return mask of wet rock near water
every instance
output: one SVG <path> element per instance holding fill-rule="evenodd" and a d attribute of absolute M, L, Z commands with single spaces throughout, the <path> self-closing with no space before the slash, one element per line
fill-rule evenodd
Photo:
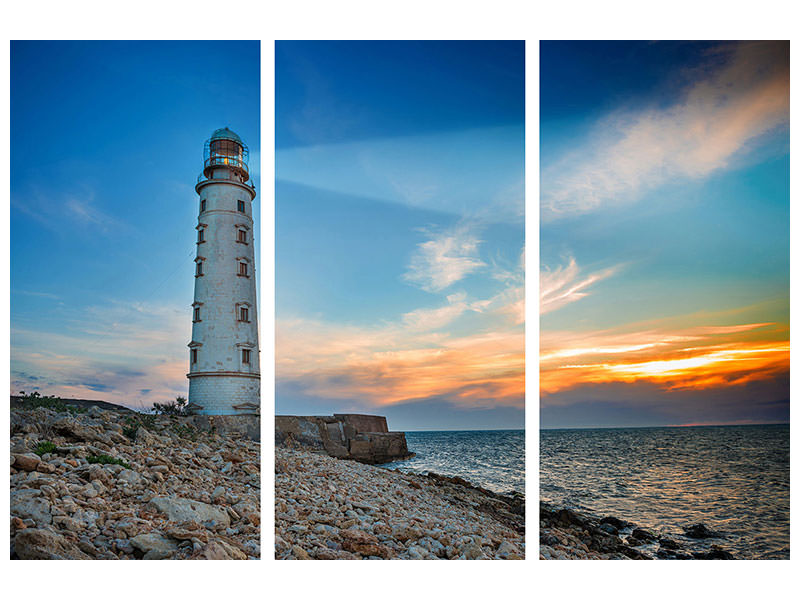
<path fill-rule="evenodd" d="M 686 536 L 693 538 L 700 539 L 715 537 L 721 537 L 721 534 L 714 532 L 710 530 L 703 524 L 699 523 L 686 528 L 684 531 Z"/>
<path fill-rule="evenodd" d="M 565 508 L 556 508 L 544 502 L 540 502 L 540 540 L 539 559 L 604 560 L 647 560 L 651 559 L 678 560 L 696 559 L 703 560 L 735 559 L 731 553 L 718 546 L 711 546 L 709 550 L 698 551 L 688 548 L 685 543 L 666 536 L 660 536 L 649 530 L 638 527 L 633 523 L 609 516 L 598 518 Z M 719 535 L 709 531 L 704 525 L 698 524 L 686 529 L 686 536 L 699 538 L 701 533 Z"/>
<path fill-rule="evenodd" d="M 203 559 L 256 559 L 260 557 L 260 444 L 241 435 L 199 431 L 183 418 L 148 415 L 92 407 L 85 413 L 66 414 L 45 408 L 28 409 L 16 408 L 11 411 L 10 518 L 12 559 L 122 560 Z"/>
<path fill-rule="evenodd" d="M 275 476 L 275 555 L 277 559 L 300 560 L 320 559 L 325 560 L 403 559 L 418 560 L 455 559 L 523 559 L 525 554 L 524 529 L 524 498 L 520 495 L 505 497 L 472 485 L 462 479 L 433 474 L 423 476 L 403 473 L 308 451 L 278 447 L 276 451 Z"/>

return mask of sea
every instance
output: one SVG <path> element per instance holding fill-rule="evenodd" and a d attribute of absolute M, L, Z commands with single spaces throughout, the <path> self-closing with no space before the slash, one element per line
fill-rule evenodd
<path fill-rule="evenodd" d="M 525 430 L 488 430 L 484 431 L 445 431 L 405 432 L 409 451 L 416 453 L 415 458 L 386 464 L 384 467 L 410 473 L 424 474 L 431 472 L 452 477 L 458 476 L 473 484 L 501 494 L 525 493 Z"/>
<path fill-rule="evenodd" d="M 743 426 L 542 430 L 540 436 L 540 494 L 543 501 L 599 516 L 614 516 L 662 534 L 669 534 L 692 551 L 702 551 L 715 544 L 743 559 L 789 559 L 789 425 L 750 425 Z M 723 536 L 699 541 L 683 536 L 683 528 L 700 522 Z M 652 553 L 657 548 L 639 548 Z"/>

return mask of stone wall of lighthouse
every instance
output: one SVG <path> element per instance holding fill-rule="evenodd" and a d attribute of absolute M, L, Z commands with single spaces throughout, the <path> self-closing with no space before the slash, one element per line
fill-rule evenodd
<path fill-rule="evenodd" d="M 252 208 L 255 191 L 248 185 L 232 178 L 228 169 L 214 169 L 209 179 L 199 182 L 196 188 L 199 195 L 199 211 L 197 227 L 197 249 L 192 336 L 190 344 L 189 400 L 202 415 L 256 414 L 260 405 L 260 379 L 257 310 Z"/>

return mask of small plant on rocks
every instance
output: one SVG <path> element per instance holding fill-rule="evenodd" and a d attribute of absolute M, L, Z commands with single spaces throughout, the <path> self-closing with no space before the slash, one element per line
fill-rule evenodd
<path fill-rule="evenodd" d="M 138 415 L 126 417 L 123 427 L 123 434 L 131 440 L 135 440 L 137 431 L 140 426 L 150 431 L 154 431 L 155 429 L 156 416 L 152 414 L 136 414 Z"/>
<path fill-rule="evenodd" d="M 43 441 L 38 444 L 36 449 L 34 451 L 36 455 L 42 456 L 46 454 L 51 454 L 57 450 L 57 446 L 53 443 L 49 441 Z"/>

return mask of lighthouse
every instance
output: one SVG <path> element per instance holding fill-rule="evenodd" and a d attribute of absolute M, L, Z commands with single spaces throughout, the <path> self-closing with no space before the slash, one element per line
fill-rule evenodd
<path fill-rule="evenodd" d="M 192 336 L 189 345 L 189 403 L 198 414 L 215 415 L 258 414 L 260 405 L 260 379 L 252 205 L 256 192 L 249 175 L 247 147 L 238 135 L 226 127 L 215 131 L 204 146 L 204 167 L 195 188 L 199 197 L 196 245 L 194 299 L 192 306 Z"/>

